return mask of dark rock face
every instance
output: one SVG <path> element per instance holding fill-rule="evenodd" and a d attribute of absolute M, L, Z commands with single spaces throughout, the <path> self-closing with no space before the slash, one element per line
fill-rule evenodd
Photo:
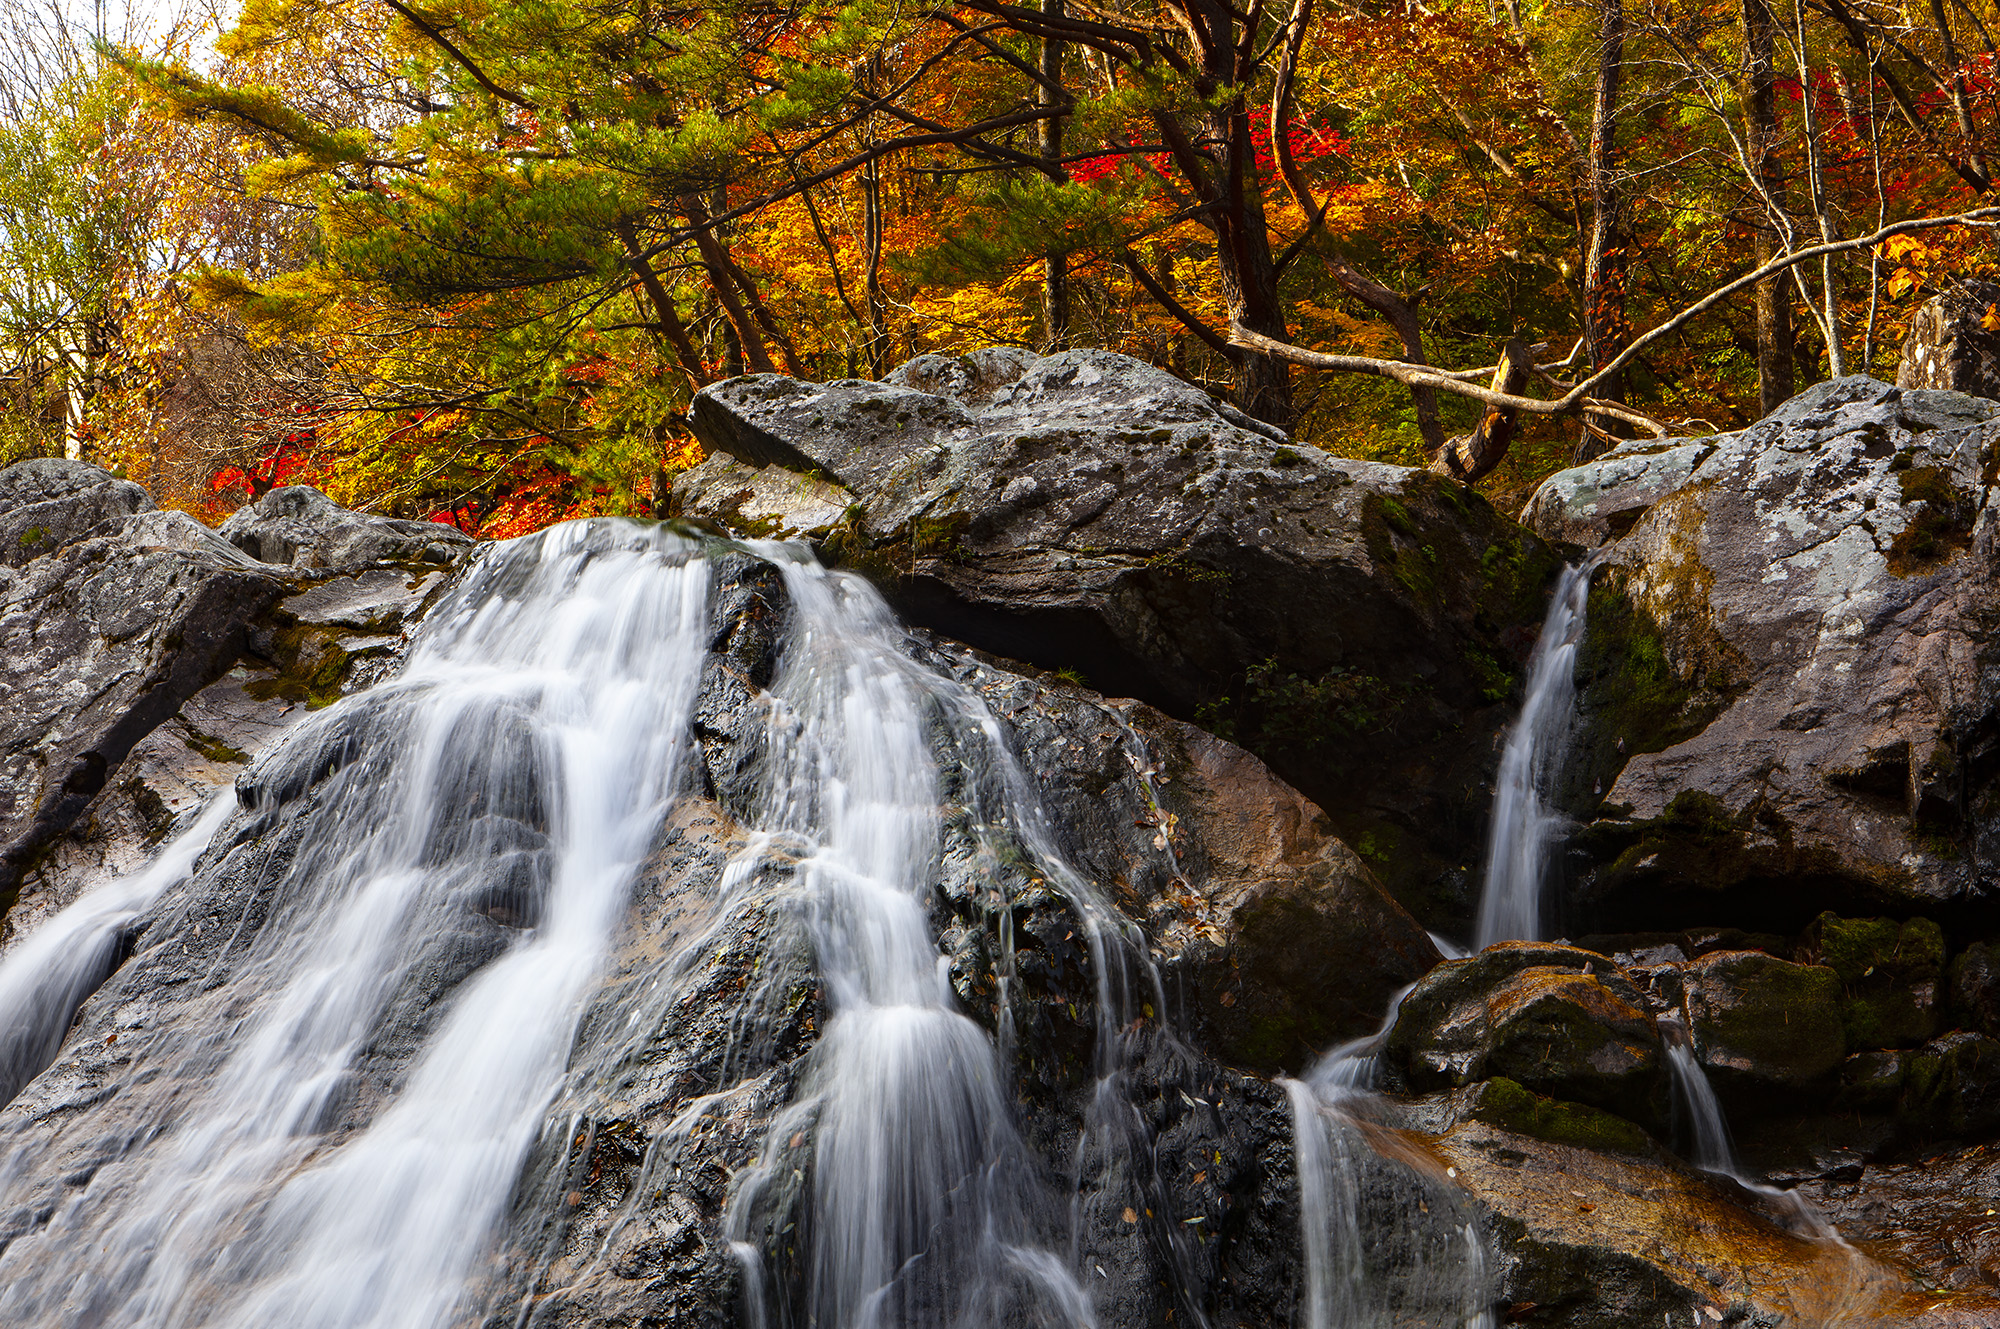
<path fill-rule="evenodd" d="M 1076 668 L 1094 687 L 1147 700 L 1185 719 L 1200 718 L 1250 747 L 1325 809 L 1351 844 L 1366 837 L 1396 893 L 1434 925 L 1466 914 L 1461 866 L 1477 856 L 1492 743 L 1558 561 L 1551 550 L 1461 487 L 1420 471 L 1335 458 L 1250 428 L 1199 390 L 1137 361 L 1102 351 L 1074 351 L 1047 357 L 999 349 L 963 359 L 925 356 L 880 382 L 811 383 L 759 375 L 718 384 L 697 395 L 691 419 L 715 459 L 677 489 L 678 510 L 745 531 L 813 534 L 827 551 L 874 575 L 909 618 L 964 642 L 1042 666 Z"/>
<path fill-rule="evenodd" d="M 2000 286 L 1989 282 L 1965 281 L 1926 301 L 1912 317 L 1902 350 L 1896 378 L 1898 388 L 1948 390 L 1990 399 L 2000 397 L 2000 334 L 1987 325 L 1988 314 L 2000 301 Z"/>
<path fill-rule="evenodd" d="M 439 523 L 406 521 L 353 512 L 343 508 L 309 485 L 275 489 L 235 513 L 219 529 L 221 537 L 259 561 L 306 569 L 348 568 L 386 562 L 413 562 L 448 565 L 468 551 L 472 540 L 456 529 Z"/>
<path fill-rule="evenodd" d="M 1898 389 L 1859 377 L 1817 385 L 1748 431 L 1687 442 L 1627 443 L 1597 462 L 1552 476 L 1535 495 L 1526 517 L 1551 539 L 1612 536 L 1590 598 L 1591 641 L 1581 673 L 1591 731 L 1579 766 L 1574 805 L 1598 820 L 1582 834 L 1569 908 L 1581 922 L 1624 929 L 1677 927 L 1723 917 L 1738 925 L 1793 933 L 1828 906 L 1843 912 L 1978 912 L 1993 895 L 2000 715 L 1996 521 L 1991 508 L 2000 404 L 1952 394 Z"/>

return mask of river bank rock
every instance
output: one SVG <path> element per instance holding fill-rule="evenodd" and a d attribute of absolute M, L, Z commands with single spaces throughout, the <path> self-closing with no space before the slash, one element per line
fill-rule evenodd
<path fill-rule="evenodd" d="M 1550 539 L 1608 539 L 1590 597 L 1590 640 L 1579 668 L 1588 733 L 1570 782 L 1570 804 L 1592 821 L 1576 840 L 1568 902 L 1573 919 L 1609 930 L 1660 928 L 1725 918 L 1738 926 L 1794 932 L 1823 909 L 1976 918 L 1993 913 L 2000 828 L 2000 585 L 2000 530 L 1993 506 L 2000 403 L 1849 378 L 1816 385 L 1749 430 L 1697 440 L 1631 442 L 1542 484 L 1524 517 Z"/>
<path fill-rule="evenodd" d="M 800 533 L 875 578 L 909 619 L 979 648 L 1046 668 L 1067 668 L 1099 690 L 1138 698 L 1242 742 L 1320 806 L 1430 926 L 1453 924 L 1467 913 L 1465 866 L 1478 855 L 1495 743 L 1558 562 L 1552 550 L 1463 487 L 1418 470 L 1336 458 L 1244 419 L 1194 387 L 1129 357 L 1083 349 L 1044 357 L 1002 347 L 967 357 L 922 356 L 880 382 L 807 383 L 771 374 L 734 379 L 699 392 L 690 416 L 712 459 L 677 485 L 674 510 L 751 534 Z"/>

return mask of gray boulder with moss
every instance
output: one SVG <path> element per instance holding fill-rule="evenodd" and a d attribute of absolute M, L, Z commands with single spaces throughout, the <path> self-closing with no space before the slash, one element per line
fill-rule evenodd
<path fill-rule="evenodd" d="M 1677 925 L 1742 904 L 1761 926 L 1797 929 L 1828 906 L 1850 913 L 1977 905 L 1994 891 L 2000 812 L 1993 757 L 2000 713 L 2000 553 L 1992 508 L 2000 403 L 1849 378 L 1819 384 L 1748 430 L 1706 439 L 1629 442 L 1599 461 L 1552 476 L 1536 493 L 1524 517 L 1551 539 L 1608 540 L 1591 596 L 1591 638 L 1580 673 L 1591 732 L 1571 795 L 1593 821 L 1578 843 L 1595 860 L 1570 904 L 1593 924 L 1630 929 Z"/>
<path fill-rule="evenodd" d="M 697 394 L 690 419 L 713 460 L 676 486 L 674 510 L 749 534 L 809 534 L 827 554 L 872 574 L 908 618 L 970 644 L 1045 667 L 1073 669 L 1096 688 L 1143 699 L 1249 746 L 1310 797 L 1428 924 L 1456 923 L 1470 910 L 1463 867 L 1478 857 L 1495 747 L 1558 560 L 1550 547 L 1462 486 L 1419 470 L 1334 457 L 1244 418 L 1197 387 L 1131 358 L 1090 349 L 1045 356 L 1001 348 L 965 357 L 924 356 L 877 382 L 809 383 L 771 374 L 732 379 Z M 845 495 L 854 507 L 829 526 Z"/>

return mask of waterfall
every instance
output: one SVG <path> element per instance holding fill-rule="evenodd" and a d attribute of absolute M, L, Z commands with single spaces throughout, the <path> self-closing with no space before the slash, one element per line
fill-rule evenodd
<path fill-rule="evenodd" d="M 981 1028 L 956 1008 L 924 910 L 939 851 L 940 776 L 928 737 L 934 720 L 959 720 L 960 739 L 1000 746 L 997 723 L 973 699 L 906 656 L 897 624 L 877 593 L 859 577 L 827 571 L 784 548 L 765 548 L 780 563 L 795 617 L 777 680 L 757 836 L 746 856 L 780 840 L 796 861 L 831 1014 L 801 1097 L 773 1129 L 765 1166 L 735 1197 L 739 1216 L 780 1168 L 788 1139 L 809 1129 L 812 1137 L 808 1272 L 810 1321 L 850 1329 L 963 1324 L 1088 1325 L 1094 1319 L 1087 1296 L 1064 1263 L 1038 1241 L 1036 1171 L 1013 1124 L 994 1047 Z M 1004 787 L 994 807 L 974 808 L 984 819 L 1007 813 Z M 738 1254 L 755 1275 L 764 1262 L 744 1249 L 738 1225 Z M 752 1287 L 752 1316 L 765 1294 Z M 1016 833 L 1039 823 L 1017 818 Z"/>
<path fill-rule="evenodd" d="M 1692 1161 L 1699 1168 L 1743 1181 L 1724 1113 L 1712 1085 L 1695 1054 L 1687 1026 L 1676 1018 L 1663 1017 L 1659 1022 L 1664 1039 L 1676 1109 L 1685 1114 L 1694 1142 Z"/>
<path fill-rule="evenodd" d="M 1544 940 L 1542 912 L 1551 851 L 1562 818 L 1551 805 L 1572 735 L 1576 692 L 1574 677 L 1575 658 L 1584 636 L 1592 559 L 1565 569 L 1557 585 L 1531 661 L 1522 710 L 1505 743 L 1498 776 L 1486 860 L 1484 886 L 1475 935 L 1475 950 L 1503 940 Z"/>
<path fill-rule="evenodd" d="M 40 1230 L 14 1240 L 0 1257 L 0 1320 L 40 1326 L 286 1326 L 290 1329 L 429 1329 L 449 1319 L 498 1224 L 568 1054 L 582 999 L 674 788 L 705 641 L 708 569 L 689 540 L 629 523 L 574 524 L 486 551 L 424 624 L 401 677 L 317 714 L 262 754 L 240 784 L 248 830 L 294 822 L 296 851 L 224 947 L 193 979 L 219 988 L 148 1045 L 155 1118 L 129 1124 L 130 1141 Z M 18 1152 L 0 1175 L 0 1201 L 29 1170 Z M 421 1044 L 406 1071 L 389 1055 L 400 1040 Z"/>

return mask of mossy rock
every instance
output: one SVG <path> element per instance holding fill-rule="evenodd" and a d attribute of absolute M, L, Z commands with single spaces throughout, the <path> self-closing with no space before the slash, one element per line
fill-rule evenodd
<path fill-rule="evenodd" d="M 1657 1121 L 1664 1109 L 1660 1036 L 1636 989 L 1605 958 L 1571 947 L 1513 942 L 1434 969 L 1404 1000 L 1384 1051 L 1392 1075 L 1419 1092 L 1504 1076 L 1536 1093 L 1592 1104 L 1638 1121 Z"/>
<path fill-rule="evenodd" d="M 1839 976 L 1829 967 L 1795 964 L 1757 951 L 1721 951 L 1691 962 L 1686 969 L 1688 1004 L 1695 1042 L 1720 1091 L 1733 1091 L 1739 1102 L 1770 1090 L 1802 1092 L 1829 1084 L 1845 1053 Z"/>
<path fill-rule="evenodd" d="M 2000 1038 L 2000 960 L 1987 942 L 1974 942 L 1952 961 L 1948 975 L 1951 1015 L 1963 1027 Z"/>
<path fill-rule="evenodd" d="M 1903 1094 L 1897 1110 L 1898 1123 L 1911 1132 L 1936 1137 L 1972 1138 L 1986 1135 L 2000 1128 L 2000 1040 L 1961 1030 L 1945 1036 L 1908 1055 Z"/>
<path fill-rule="evenodd" d="M 1825 965 L 1838 975 L 1842 984 L 1841 1016 L 1846 1044 L 1850 1050 L 1915 1046 L 1935 1034 L 1945 958 L 1945 938 L 1940 926 L 1923 917 L 1901 922 L 1886 918 L 1848 919 L 1826 911 L 1810 925 L 1800 945 L 1800 957 Z"/>
<path fill-rule="evenodd" d="M 1603 1152 L 1650 1156 L 1658 1149 L 1644 1130 L 1621 1117 L 1588 1105 L 1537 1095 L 1512 1079 L 1497 1077 L 1476 1085 L 1470 1095 L 1467 1114 L 1474 1119 L 1507 1131 L 1557 1144 Z"/>

